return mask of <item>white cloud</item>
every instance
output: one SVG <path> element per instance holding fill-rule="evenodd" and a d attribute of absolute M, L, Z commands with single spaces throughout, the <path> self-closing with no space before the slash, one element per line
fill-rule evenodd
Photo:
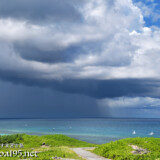
<path fill-rule="evenodd" d="M 142 108 L 145 109 L 149 108 L 150 110 L 150 107 L 160 107 L 160 99 L 158 98 L 142 97 L 121 97 L 119 98 L 107 98 L 100 100 L 97 101 L 100 106 L 115 108 L 118 108 L 121 107 L 123 108 L 130 107 L 128 108 L 133 107 L 135 108 L 136 107 L 142 109 Z"/>
<path fill-rule="evenodd" d="M 30 23 L 24 20 L 17 20 L 10 18 L 0 18 L 0 50 L 1 48 L 0 57 L 0 68 L 7 71 L 25 72 L 35 74 L 39 78 L 54 79 L 77 78 L 109 79 L 112 78 L 160 78 L 159 74 L 160 60 L 159 56 L 160 48 L 160 28 L 147 28 L 143 26 L 143 16 L 141 11 L 138 7 L 134 6 L 131 0 L 118 0 L 109 3 L 104 0 L 92 0 L 87 2 L 80 9 L 83 18 L 83 22 L 77 24 L 72 22 L 59 24 L 55 22 L 47 25 L 35 24 Z M 20 55 L 14 48 L 15 43 L 22 45 L 29 44 L 43 51 L 53 51 L 59 49 L 64 49 L 74 46 L 83 47 L 82 53 L 78 55 L 73 61 L 64 63 L 65 62 L 49 64 L 32 60 L 23 59 Z M 93 45 L 86 46 L 89 42 Z M 72 50 L 70 54 L 75 54 Z"/>

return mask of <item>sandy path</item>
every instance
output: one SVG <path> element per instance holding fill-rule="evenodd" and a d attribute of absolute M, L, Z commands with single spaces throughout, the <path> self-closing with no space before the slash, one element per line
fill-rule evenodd
<path fill-rule="evenodd" d="M 90 148 L 73 148 L 73 151 L 78 155 L 83 158 L 87 160 L 109 160 L 111 159 L 107 159 L 99 156 L 93 153 L 90 153 L 92 152 L 85 150 L 88 149 L 92 149 Z"/>

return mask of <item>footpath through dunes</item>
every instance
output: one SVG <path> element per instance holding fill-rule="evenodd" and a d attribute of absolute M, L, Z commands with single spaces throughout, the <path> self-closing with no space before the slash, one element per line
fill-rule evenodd
<path fill-rule="evenodd" d="M 72 148 L 73 151 L 79 156 L 85 159 L 86 160 L 112 160 L 110 159 L 104 158 L 97 155 L 89 151 L 86 150 L 92 150 L 96 148 L 94 147 L 85 147 L 83 148 Z"/>

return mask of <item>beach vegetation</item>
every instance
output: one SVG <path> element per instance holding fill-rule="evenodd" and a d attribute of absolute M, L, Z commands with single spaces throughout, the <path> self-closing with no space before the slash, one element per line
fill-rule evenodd
<path fill-rule="evenodd" d="M 39 136 L 35 135 L 17 134 L 13 134 L 15 135 L 6 135 L 0 136 L 0 144 L 2 145 L 3 143 L 3 147 L 1 145 L 0 150 L 0 153 L 5 152 L 3 153 L 9 152 L 14 150 L 16 151 L 20 150 L 24 153 L 25 152 L 36 152 L 38 156 L 39 157 L 19 157 L 19 159 L 24 159 L 28 158 L 34 160 L 34 159 L 39 160 L 49 160 L 54 158 L 55 157 L 67 158 L 81 160 L 83 159 L 77 155 L 71 148 L 82 147 L 89 147 L 98 146 L 93 144 L 82 141 L 63 135 L 45 135 Z M 0 159 L 11 160 L 17 160 L 17 156 L 15 155 L 11 156 L 13 157 L 0 157 Z M 12 149 L 10 146 L 10 144 L 23 144 L 23 147 L 21 148 L 15 148 L 15 145 Z M 7 147 L 6 148 L 6 143 L 9 146 Z"/>
<path fill-rule="evenodd" d="M 108 143 L 101 145 L 94 150 L 93 152 L 99 155 L 110 159 L 117 160 L 156 160 L 160 159 L 160 138 L 141 138 L 137 137 L 139 138 L 131 138 L 123 139 L 113 142 Z"/>

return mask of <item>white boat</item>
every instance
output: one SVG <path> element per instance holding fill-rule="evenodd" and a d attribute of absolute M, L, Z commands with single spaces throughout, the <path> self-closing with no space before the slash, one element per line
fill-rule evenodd
<path fill-rule="evenodd" d="M 136 133 L 135 129 L 132 133 L 134 136 Z"/>
<path fill-rule="evenodd" d="M 150 136 L 154 135 L 154 132 L 150 132 L 149 135 L 152 135 Z"/>

